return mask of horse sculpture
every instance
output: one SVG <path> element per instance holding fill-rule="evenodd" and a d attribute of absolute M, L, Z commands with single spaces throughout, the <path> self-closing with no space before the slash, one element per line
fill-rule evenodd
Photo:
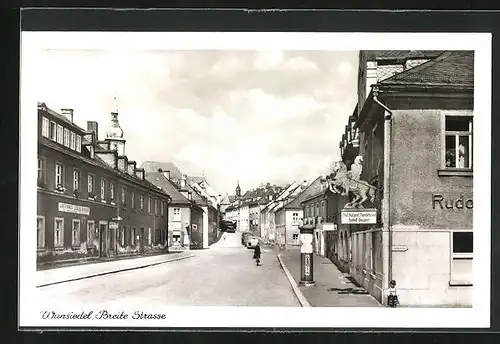
<path fill-rule="evenodd" d="M 329 188 L 331 192 L 340 194 L 344 196 L 348 196 L 350 191 L 354 196 L 354 199 L 346 204 L 344 208 L 364 208 L 363 204 L 369 199 L 372 204 L 374 202 L 375 198 L 376 187 L 362 180 L 357 179 L 357 176 L 352 175 L 351 171 L 347 171 L 347 166 L 341 161 L 335 163 L 334 171 L 327 177 L 327 181 L 329 181 Z"/>

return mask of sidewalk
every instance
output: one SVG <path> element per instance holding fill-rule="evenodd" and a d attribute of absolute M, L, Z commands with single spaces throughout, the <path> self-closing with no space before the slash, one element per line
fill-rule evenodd
<path fill-rule="evenodd" d="M 365 291 L 362 287 L 358 287 L 348 280 L 349 275 L 341 272 L 338 269 L 329 259 L 320 256 L 314 255 L 314 274 L 315 286 L 297 286 L 300 279 L 300 251 L 297 247 L 283 251 L 278 254 L 278 258 L 286 268 L 293 278 L 294 282 L 293 288 L 295 293 L 300 293 L 303 295 L 297 295 L 299 300 L 305 298 L 309 304 L 304 306 L 321 307 L 381 307 L 380 303 Z"/>
<path fill-rule="evenodd" d="M 61 283 L 113 273 L 146 267 L 160 264 L 172 261 L 188 258 L 196 256 L 191 250 L 185 252 L 173 253 L 137 258 L 126 259 L 73 266 L 64 267 L 37 271 L 37 287 L 41 287 L 53 284 Z"/>

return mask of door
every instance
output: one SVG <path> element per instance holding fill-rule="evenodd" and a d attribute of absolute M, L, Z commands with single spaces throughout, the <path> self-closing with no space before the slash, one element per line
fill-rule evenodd
<path fill-rule="evenodd" d="M 114 256 L 116 254 L 115 249 L 116 245 L 116 241 L 115 230 L 111 228 L 110 227 L 109 234 L 109 247 L 110 255 Z"/>
<path fill-rule="evenodd" d="M 140 251 L 141 253 L 144 252 L 145 240 L 145 230 L 146 229 L 142 228 L 140 230 L 140 240 L 139 238 L 140 246 Z"/>
<path fill-rule="evenodd" d="M 104 223 L 100 223 L 99 226 L 99 256 L 102 257 L 106 257 L 106 228 L 108 226 Z"/>

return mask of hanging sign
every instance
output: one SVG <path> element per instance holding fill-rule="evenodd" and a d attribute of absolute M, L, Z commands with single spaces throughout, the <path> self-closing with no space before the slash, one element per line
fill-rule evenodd
<path fill-rule="evenodd" d="M 347 209 L 341 211 L 341 220 L 342 224 L 377 224 L 377 209 Z"/>

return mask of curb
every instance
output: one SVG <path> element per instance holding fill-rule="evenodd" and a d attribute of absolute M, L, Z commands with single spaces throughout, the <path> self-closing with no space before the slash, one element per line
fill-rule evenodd
<path fill-rule="evenodd" d="M 285 264 L 283 262 L 279 254 L 276 256 L 278 260 L 288 279 L 294 293 L 302 307 L 311 307 L 310 303 L 308 301 L 298 287 L 296 282 L 289 271 Z"/>
<path fill-rule="evenodd" d="M 190 258 L 197 256 L 194 254 L 173 258 L 158 262 L 150 263 L 142 265 L 126 268 L 115 270 L 97 273 L 61 281 L 47 283 L 40 285 L 36 286 L 36 288 L 40 288 L 48 286 L 53 285 L 69 282 L 85 279 L 102 276 L 110 274 L 128 271 L 139 269 L 143 268 L 162 264 L 174 261 Z"/>

